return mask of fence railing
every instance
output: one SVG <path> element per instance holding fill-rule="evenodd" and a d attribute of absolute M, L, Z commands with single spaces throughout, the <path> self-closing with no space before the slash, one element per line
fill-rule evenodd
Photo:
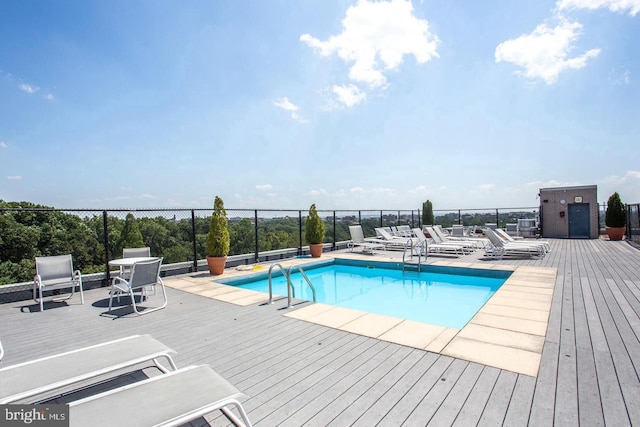
<path fill-rule="evenodd" d="M 32 281 L 35 273 L 33 257 L 69 253 L 73 254 L 74 266 L 82 270 L 83 274 L 102 273 L 103 280 L 108 280 L 110 273 L 109 260 L 122 257 L 122 247 L 150 246 L 152 256 L 163 256 L 165 264 L 179 264 L 181 268 L 196 272 L 204 264 L 206 244 L 211 209 L 112 209 L 106 210 L 76 209 L 72 210 L 11 206 L 0 206 L 0 285 Z M 231 242 L 230 254 L 232 262 L 243 263 L 260 262 L 275 257 L 287 257 L 307 254 L 307 244 L 304 240 L 304 224 L 308 210 L 240 209 L 227 209 Z M 375 235 L 374 228 L 407 224 L 413 227 L 422 227 L 422 210 L 318 210 L 319 215 L 325 222 L 325 251 L 341 248 L 350 239 L 348 225 L 361 224 L 366 237 Z M 483 226 L 488 223 L 496 223 L 500 228 L 524 218 L 538 218 L 538 207 L 503 208 L 434 210 L 435 223 L 448 227 L 454 224 Z M 640 242 L 640 204 L 627 205 L 628 213 L 627 236 Z M 606 208 L 604 204 L 599 206 L 599 228 L 604 229 L 604 215 Z"/>

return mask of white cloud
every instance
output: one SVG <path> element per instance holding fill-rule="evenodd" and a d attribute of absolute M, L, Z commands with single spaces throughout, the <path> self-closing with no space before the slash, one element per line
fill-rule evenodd
<path fill-rule="evenodd" d="M 255 188 L 262 191 L 270 190 L 273 188 L 271 184 L 258 184 L 260 185 L 256 185 Z"/>
<path fill-rule="evenodd" d="M 25 92 L 32 94 L 38 91 L 39 89 L 37 86 L 31 85 L 24 83 L 20 83 L 18 86 L 19 88 Z"/>
<path fill-rule="evenodd" d="M 619 71 L 615 69 L 612 69 L 609 74 L 609 80 L 613 83 L 617 85 L 627 85 L 631 83 L 631 75 L 630 71 Z"/>
<path fill-rule="evenodd" d="M 388 83 L 384 72 L 398 69 L 405 55 L 413 55 L 418 63 L 424 63 L 438 56 L 436 49 L 439 42 L 438 37 L 430 32 L 428 21 L 414 17 L 412 3 L 406 0 L 374 1 L 361 0 L 354 6 L 349 7 L 343 20 L 343 32 L 322 41 L 308 34 L 301 35 L 299 40 L 316 49 L 323 56 L 329 56 L 335 53 L 345 62 L 352 65 L 349 71 L 349 78 L 354 81 L 367 84 L 371 87 L 382 88 Z"/>
<path fill-rule="evenodd" d="M 53 100 L 54 98 L 54 96 L 50 93 L 46 93 L 48 94 L 43 95 L 43 99 L 48 100 Z"/>
<path fill-rule="evenodd" d="M 8 148 L 8 145 L 2 141 L 0 141 L 0 148 Z"/>
<path fill-rule="evenodd" d="M 7 179 L 12 180 L 21 180 L 22 178 L 22 176 L 7 176 Z"/>
<path fill-rule="evenodd" d="M 629 15 L 634 16 L 640 11 L 640 0 L 558 0 L 556 6 L 559 10 L 574 9 L 584 9 L 593 10 L 603 8 L 611 10 L 609 11 L 623 13 L 629 10 Z"/>
<path fill-rule="evenodd" d="M 307 195 L 312 196 L 328 196 L 329 192 L 324 189 L 320 189 L 316 190 L 312 190 L 307 193 Z"/>
<path fill-rule="evenodd" d="M 363 92 L 356 86 L 352 84 L 347 86 L 341 86 L 335 85 L 332 87 L 332 91 L 336 96 L 337 101 L 348 108 L 350 108 L 366 100 L 366 93 Z"/>
<path fill-rule="evenodd" d="M 352 187 L 351 189 L 350 187 L 350 192 L 353 193 L 363 193 L 364 191 L 364 189 L 360 187 Z"/>
<path fill-rule="evenodd" d="M 548 85 L 556 83 L 559 73 L 567 69 L 578 69 L 584 67 L 588 59 L 595 57 L 600 53 L 600 49 L 592 49 L 579 56 L 567 58 L 582 29 L 582 25 L 577 22 L 571 22 L 561 18 L 560 24 L 552 28 L 545 23 L 539 24 L 531 34 L 521 36 L 515 39 L 504 41 L 497 46 L 495 53 L 496 62 L 510 62 L 524 69 L 516 72 L 530 79 L 543 79 Z"/>
<path fill-rule="evenodd" d="M 307 123 L 308 121 L 300 117 L 298 113 L 299 107 L 291 102 L 286 96 L 282 98 L 278 98 L 272 103 L 277 107 L 289 112 L 291 112 L 291 116 L 293 119 L 302 123 Z"/>

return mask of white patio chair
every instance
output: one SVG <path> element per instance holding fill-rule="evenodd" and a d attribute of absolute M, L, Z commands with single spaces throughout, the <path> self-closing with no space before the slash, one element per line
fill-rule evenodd
<path fill-rule="evenodd" d="M 71 298 L 74 294 L 76 286 L 80 289 L 81 303 L 84 304 L 81 271 L 73 269 L 72 255 L 66 255 L 39 257 L 35 257 L 36 270 L 36 274 L 34 278 L 33 294 L 33 298 L 35 302 L 39 303 L 40 311 L 43 311 L 43 293 L 49 291 L 70 288 L 71 292 L 67 297 L 55 297 L 54 301 L 65 300 Z"/>
<path fill-rule="evenodd" d="M 160 276 L 160 269 L 163 258 L 158 258 L 153 260 L 137 262 L 133 265 L 130 278 L 115 277 L 112 281 L 109 302 L 109 312 L 111 312 L 113 296 L 121 293 L 125 293 L 129 294 L 134 311 L 138 315 L 146 314 L 166 307 L 167 303 L 167 298 L 165 286 Z M 163 305 L 139 311 L 135 301 L 135 296 L 134 292 L 138 290 L 143 291 L 140 297 L 142 302 L 145 298 L 145 289 L 150 287 L 153 288 L 155 296 L 155 287 L 159 285 L 162 291 L 164 301 Z"/>
<path fill-rule="evenodd" d="M 150 257 L 150 247 L 141 247 L 139 248 L 123 248 L 123 252 L 122 257 L 127 258 Z M 120 276 L 126 279 L 130 276 L 131 270 L 129 267 L 121 266 L 120 269 Z"/>

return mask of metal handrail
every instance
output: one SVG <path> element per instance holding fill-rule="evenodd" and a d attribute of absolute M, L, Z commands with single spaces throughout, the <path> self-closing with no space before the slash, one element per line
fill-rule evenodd
<path fill-rule="evenodd" d="M 287 308 L 291 308 L 291 291 L 293 291 L 293 296 L 295 299 L 295 290 L 291 281 L 291 275 L 293 270 L 297 268 L 311 289 L 313 302 L 316 302 L 316 293 L 315 289 L 310 280 L 300 265 L 294 265 L 288 268 L 287 274 L 287 278 L 289 286 L 288 287 L 288 303 Z"/>
<path fill-rule="evenodd" d="M 402 260 L 402 268 L 404 273 L 406 263 L 405 259 L 406 257 L 406 253 L 409 248 L 411 260 L 413 257 L 413 251 L 414 247 L 412 239 L 408 239 L 405 243 L 404 248 Z M 427 241 L 422 240 L 417 245 L 420 249 L 418 252 L 418 262 L 417 266 L 418 268 L 418 272 L 421 272 L 421 261 L 422 249 L 424 249 L 425 257 L 427 252 L 425 246 Z"/>
<path fill-rule="evenodd" d="M 272 280 L 272 271 L 275 267 L 279 267 L 283 275 L 287 280 L 287 283 L 289 287 L 291 284 L 288 273 L 287 272 L 281 264 L 277 263 L 273 264 L 269 267 L 268 275 L 268 279 L 269 295 L 268 304 L 273 304 Z"/>

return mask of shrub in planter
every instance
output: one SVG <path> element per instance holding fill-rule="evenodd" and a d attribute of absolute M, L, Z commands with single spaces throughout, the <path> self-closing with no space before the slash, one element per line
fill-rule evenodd
<path fill-rule="evenodd" d="M 230 237 L 228 229 L 228 220 L 223 200 L 216 195 L 214 203 L 214 209 L 210 221 L 210 226 L 207 238 L 207 245 L 206 252 L 209 269 L 211 274 L 222 274 L 230 247 Z"/>
<path fill-rule="evenodd" d="M 309 244 L 312 257 L 319 257 L 322 252 L 322 244 L 324 240 L 325 230 L 325 226 L 318 214 L 315 204 L 312 204 L 309 210 L 309 214 L 306 219 L 305 224 L 305 239 Z"/>
<path fill-rule="evenodd" d="M 626 224 L 626 209 L 620 198 L 619 193 L 615 192 L 609 197 L 605 214 L 605 219 L 606 231 L 609 236 L 610 240 L 621 240 L 624 235 Z"/>

